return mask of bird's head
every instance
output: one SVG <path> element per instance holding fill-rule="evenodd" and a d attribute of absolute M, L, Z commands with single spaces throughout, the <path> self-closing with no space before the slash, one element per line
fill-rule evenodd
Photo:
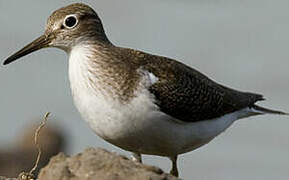
<path fill-rule="evenodd" d="M 40 49 L 50 47 L 54 47 L 59 48 L 67 52 L 69 52 L 73 47 L 82 43 L 110 43 L 106 36 L 100 19 L 96 13 L 92 8 L 87 5 L 80 3 L 75 3 L 57 10 L 52 13 L 47 22 L 44 34 L 39 37 L 11 56 L 4 61 L 4 65 L 8 64 L 24 56 Z"/>

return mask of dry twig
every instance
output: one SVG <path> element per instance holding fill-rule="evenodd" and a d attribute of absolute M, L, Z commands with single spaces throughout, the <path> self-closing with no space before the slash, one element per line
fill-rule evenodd
<path fill-rule="evenodd" d="M 34 176 L 33 172 L 37 169 L 38 165 L 41 155 L 42 151 L 41 150 L 41 146 L 38 141 L 38 138 L 41 130 L 45 125 L 47 121 L 50 114 L 50 112 L 47 112 L 44 117 L 41 123 L 37 128 L 34 135 L 34 143 L 37 148 L 38 152 L 38 154 L 35 163 L 34 167 L 31 169 L 29 173 L 25 172 L 20 173 L 18 177 L 19 180 L 35 180 L 35 176 Z"/>

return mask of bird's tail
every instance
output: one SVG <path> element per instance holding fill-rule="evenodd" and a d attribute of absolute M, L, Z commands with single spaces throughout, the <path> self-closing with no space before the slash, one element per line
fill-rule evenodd
<path fill-rule="evenodd" d="M 285 115 L 289 115 L 289 113 L 287 113 L 280 111 L 269 109 L 262 107 L 259 106 L 254 104 L 251 108 L 251 110 L 254 110 L 252 111 L 258 114 L 272 114 Z"/>

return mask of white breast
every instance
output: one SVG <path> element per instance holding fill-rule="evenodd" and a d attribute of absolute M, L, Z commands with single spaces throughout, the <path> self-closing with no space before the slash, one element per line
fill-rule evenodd
<path fill-rule="evenodd" d="M 237 119 L 248 113 L 247 108 L 236 113 L 229 114 L 217 119 L 192 123 L 183 123 L 160 111 L 158 107 L 154 104 L 154 98 L 147 89 L 146 86 L 151 83 L 155 83 L 158 79 L 151 73 L 145 73 L 144 80 L 138 89 L 135 93 L 135 97 L 129 102 L 124 104 L 112 98 L 110 94 L 103 90 L 97 82 L 92 87 L 89 80 L 91 75 L 88 70 L 89 64 L 90 47 L 78 46 L 71 51 L 69 59 L 69 77 L 71 85 L 72 93 L 76 107 L 82 115 L 83 119 L 87 121 L 96 134 L 113 144 L 129 151 L 138 152 L 146 154 L 151 154 L 169 156 L 187 152 L 205 144 L 222 132 L 228 127 Z"/>
<path fill-rule="evenodd" d="M 133 99 L 129 104 L 124 104 L 110 96 L 114 91 L 113 89 L 107 92 L 100 86 L 102 86 L 101 82 L 96 79 L 97 73 L 92 75 L 88 72 L 90 54 L 89 47 L 78 46 L 71 51 L 69 59 L 69 77 L 73 96 L 75 104 L 84 119 L 89 123 L 91 127 L 98 135 L 107 140 L 119 139 L 120 138 L 126 136 L 130 128 L 134 128 L 134 121 L 138 117 L 145 117 L 148 112 L 153 108 L 157 108 L 152 103 L 150 99 L 147 98 L 147 94 L 140 93 L 137 98 Z M 95 84 L 91 85 L 89 78 L 94 78 Z M 151 108 L 148 104 L 152 105 Z"/>

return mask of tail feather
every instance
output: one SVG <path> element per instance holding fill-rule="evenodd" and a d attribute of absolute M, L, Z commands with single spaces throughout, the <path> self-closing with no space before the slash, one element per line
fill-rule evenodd
<path fill-rule="evenodd" d="M 287 113 L 280 111 L 269 109 L 262 107 L 259 106 L 254 104 L 251 108 L 253 111 L 254 109 L 254 112 L 261 114 L 265 114 L 267 113 L 272 114 L 285 115 L 289 115 L 289 113 Z"/>

